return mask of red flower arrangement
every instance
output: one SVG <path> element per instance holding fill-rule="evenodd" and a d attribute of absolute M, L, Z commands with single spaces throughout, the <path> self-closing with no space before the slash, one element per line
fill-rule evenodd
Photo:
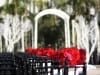
<path fill-rule="evenodd" d="M 44 48 L 44 52 L 43 50 L 44 56 L 47 56 L 51 58 L 55 55 L 55 50 L 51 48 Z"/>
<path fill-rule="evenodd" d="M 25 52 L 36 55 L 37 49 L 31 48 L 29 48 L 25 50 Z"/>
<path fill-rule="evenodd" d="M 25 50 L 27 53 L 33 53 L 33 48 L 29 48 Z"/>
<path fill-rule="evenodd" d="M 55 56 L 59 57 L 57 59 L 60 64 L 64 65 L 66 63 L 64 61 L 68 62 L 67 63 L 67 64 L 72 65 L 76 65 L 78 60 L 79 60 L 80 56 L 79 54 L 79 50 L 77 48 L 73 47 L 71 48 L 63 48 L 59 50 L 58 51 L 57 55 Z"/>
<path fill-rule="evenodd" d="M 86 51 L 83 49 L 79 49 L 80 55 L 80 57 L 78 61 L 76 62 L 79 64 L 84 64 L 84 63 L 86 59 Z"/>
<path fill-rule="evenodd" d="M 43 56 L 43 48 L 37 48 L 36 51 L 36 55 L 41 56 Z"/>
<path fill-rule="evenodd" d="M 85 61 L 86 57 L 86 53 L 84 49 L 79 49 L 75 47 L 70 47 L 72 48 L 63 48 L 59 50 L 55 51 L 54 49 L 50 48 L 40 48 L 34 49 L 30 48 L 26 50 L 26 52 L 36 55 L 42 56 L 46 56 L 53 59 L 58 61 L 60 65 L 64 65 L 65 63 L 65 61 L 68 65 L 72 65 L 83 64 Z"/>

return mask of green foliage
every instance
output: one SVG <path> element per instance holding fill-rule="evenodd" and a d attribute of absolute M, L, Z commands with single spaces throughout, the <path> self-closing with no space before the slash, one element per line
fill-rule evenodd
<path fill-rule="evenodd" d="M 39 22 L 40 28 L 45 27 L 43 26 L 48 26 L 48 27 L 56 25 L 55 24 L 55 16 L 53 15 L 47 15 L 43 16 L 42 18 L 40 18 Z"/>
<path fill-rule="evenodd" d="M 44 16 L 41 18 L 40 17 L 39 24 L 38 38 L 39 41 L 38 42 L 39 46 L 46 46 L 47 47 L 50 43 L 51 46 L 55 48 L 57 44 L 57 47 L 59 43 L 59 47 L 62 47 L 64 44 L 64 25 L 63 20 L 57 17 L 58 16 L 50 15 L 46 15 Z M 60 22 L 58 24 L 54 23 L 57 22 L 55 21 L 59 19 Z M 60 42 L 58 41 L 61 40 Z"/>
<path fill-rule="evenodd" d="M 43 0 L 36 0 L 35 2 L 38 7 L 42 7 L 43 5 Z"/>
<path fill-rule="evenodd" d="M 55 5 L 56 7 L 61 9 L 64 10 L 66 9 L 66 6 L 68 1 L 66 0 L 54 0 Z"/>
<path fill-rule="evenodd" d="M 95 2 L 95 0 L 70 0 L 67 2 L 72 3 L 75 15 L 76 14 L 83 14 L 84 10 L 83 7 L 84 3 L 88 9 L 89 5 L 88 7 L 89 4 L 94 4 Z"/>
<path fill-rule="evenodd" d="M 15 5 L 13 4 L 9 4 L 11 5 L 6 5 L 4 6 L 4 10 L 5 12 L 10 14 L 14 14 Z"/>

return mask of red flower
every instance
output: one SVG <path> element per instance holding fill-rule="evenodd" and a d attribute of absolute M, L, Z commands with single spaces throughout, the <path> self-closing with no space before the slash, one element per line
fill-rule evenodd
<path fill-rule="evenodd" d="M 84 64 L 86 59 L 86 51 L 83 49 L 81 49 L 79 50 L 80 54 L 80 59 L 78 60 L 78 64 Z"/>
<path fill-rule="evenodd" d="M 45 56 L 47 56 L 51 58 L 55 55 L 55 50 L 51 48 L 44 48 L 44 52 L 43 50 Z"/>
<path fill-rule="evenodd" d="M 36 55 L 43 56 L 43 48 L 37 48 L 36 53 Z"/>
<path fill-rule="evenodd" d="M 71 48 L 64 48 L 59 51 L 57 56 L 58 58 L 57 59 L 59 63 L 64 65 L 66 60 L 67 64 L 72 65 L 76 65 L 78 60 L 79 60 L 80 56 L 79 51 L 77 48 L 73 47 Z"/>
<path fill-rule="evenodd" d="M 32 53 L 33 49 L 31 48 L 29 48 L 25 50 L 25 52 L 33 54 Z"/>
<path fill-rule="evenodd" d="M 74 48 L 71 48 L 67 50 L 68 54 L 67 53 L 68 57 L 69 62 L 67 62 L 71 65 L 76 65 L 78 60 L 79 60 L 80 56 L 79 51 L 77 48 L 73 47 Z"/>
<path fill-rule="evenodd" d="M 24 51 L 31 54 L 34 54 L 35 56 L 36 52 L 37 49 L 29 48 Z"/>

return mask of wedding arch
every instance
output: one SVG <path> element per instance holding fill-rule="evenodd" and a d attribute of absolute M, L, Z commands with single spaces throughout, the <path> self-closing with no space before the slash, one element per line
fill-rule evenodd
<path fill-rule="evenodd" d="M 58 16 L 59 17 L 62 19 L 63 19 L 64 23 L 64 27 L 65 39 L 65 47 L 70 47 L 70 33 L 69 20 L 70 16 L 64 12 L 58 9 L 53 9 L 55 8 L 51 9 L 47 9 L 42 11 L 35 16 L 35 24 L 34 37 L 34 41 L 33 39 L 34 43 L 32 47 L 36 48 L 39 46 L 37 45 L 38 39 L 38 22 L 39 18 L 45 15 L 49 15 L 49 14 Z"/>

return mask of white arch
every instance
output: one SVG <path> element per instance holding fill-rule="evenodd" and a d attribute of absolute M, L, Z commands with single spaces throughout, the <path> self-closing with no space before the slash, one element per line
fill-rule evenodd
<path fill-rule="evenodd" d="M 35 16 L 35 29 L 34 33 L 35 31 L 34 36 L 34 46 L 32 47 L 37 48 L 38 34 L 38 22 L 39 18 L 45 15 L 48 15 L 49 14 L 58 16 L 64 20 L 64 24 L 65 36 L 65 47 L 70 47 L 70 33 L 69 20 L 70 16 L 64 12 L 58 9 L 48 9 L 44 10 L 39 13 Z"/>

